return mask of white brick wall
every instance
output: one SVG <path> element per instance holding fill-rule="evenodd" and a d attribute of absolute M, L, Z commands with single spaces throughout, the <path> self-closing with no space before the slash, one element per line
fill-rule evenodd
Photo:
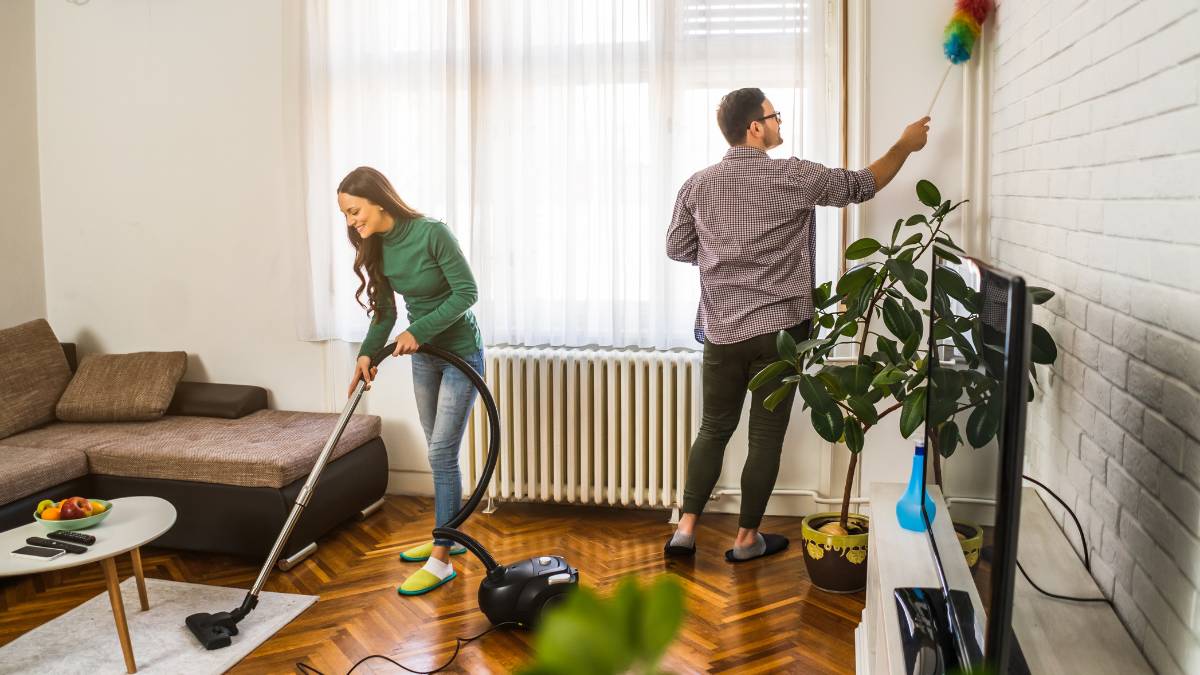
<path fill-rule="evenodd" d="M 1060 358 L 1030 411 L 1027 447 L 1029 469 L 1051 485 L 1078 513 L 1094 556 L 1094 576 L 1152 665 L 1162 673 L 1200 673 L 1200 248 L 1200 0 L 1002 0 L 995 16 L 992 140 L 991 256 L 1003 267 L 1021 272 L 1031 283 L 1052 288 L 1059 296 L 1034 314 L 1060 344 Z M 1067 536 L 1079 546 L 1072 526 Z"/>

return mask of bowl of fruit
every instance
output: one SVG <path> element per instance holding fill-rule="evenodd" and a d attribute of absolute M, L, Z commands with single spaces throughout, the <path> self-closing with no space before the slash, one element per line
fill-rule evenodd
<path fill-rule="evenodd" d="M 43 525 L 48 530 L 81 530 L 95 526 L 107 517 L 112 509 L 112 503 L 101 499 L 87 499 L 80 497 L 72 497 L 57 502 L 47 499 L 40 502 L 34 515 L 36 521 Z"/>

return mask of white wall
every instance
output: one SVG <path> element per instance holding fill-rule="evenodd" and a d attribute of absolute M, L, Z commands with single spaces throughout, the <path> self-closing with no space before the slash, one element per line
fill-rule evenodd
<path fill-rule="evenodd" d="M 952 3 L 869 1 L 867 51 L 867 153 L 869 162 L 883 155 L 899 137 L 904 127 L 925 115 L 948 63 L 942 51 L 942 32 L 952 9 Z M 962 132 L 963 78 L 962 67 L 952 69 L 931 115 L 929 140 L 924 150 L 911 156 L 890 185 L 864 206 L 864 226 L 859 234 L 887 242 L 896 219 L 929 211 L 916 199 L 915 186 L 919 179 L 929 179 L 938 186 L 944 199 L 962 199 Z M 919 429 L 907 440 L 899 434 L 898 410 L 868 432 L 862 459 L 861 483 L 865 494 L 871 482 L 906 482 L 911 471 L 914 442 L 924 434 Z M 951 233 L 960 243 L 957 214 L 946 221 Z M 954 484 L 946 483 L 946 494 L 957 495 Z M 960 454 L 954 457 L 956 464 L 970 460 Z M 917 263 L 929 266 L 928 256 Z"/>
<path fill-rule="evenodd" d="M 295 340 L 293 295 L 298 292 L 288 251 L 303 229 L 286 198 L 282 28 L 280 2 L 129 2 L 37 3 L 38 111 L 49 319 L 60 338 L 78 341 L 83 353 L 183 349 L 190 355 L 187 379 L 259 384 L 270 388 L 274 406 L 319 410 L 325 402 L 321 346 Z"/>
<path fill-rule="evenodd" d="M 34 0 L 12 0 L 0 3 L 0 95 L 0 205 L 0 317 L 0 329 L 46 316 L 46 305 L 43 264 L 41 214 L 39 201 L 35 50 L 34 41 Z"/>
<path fill-rule="evenodd" d="M 1200 673 L 1200 271 L 1200 104 L 1200 3 L 1193 0 L 1103 2 L 1007 0 L 999 8 L 993 107 L 992 235 L 996 260 L 1060 294 L 1034 317 L 1050 329 L 1061 349 L 1053 377 L 1042 379 L 1047 394 L 1031 406 L 1027 439 L 1028 469 L 1047 482 L 1072 505 L 1087 530 L 1094 577 L 1156 669 L 1163 673 Z"/>
<path fill-rule="evenodd" d="M 190 353 L 187 380 L 257 384 L 270 389 L 272 407 L 319 411 L 341 410 L 356 345 L 306 343 L 296 339 L 296 313 L 301 301 L 294 252 L 305 246 L 300 206 L 296 91 L 298 25 L 285 1 L 192 0 L 168 3 L 142 0 L 76 3 L 38 2 L 36 15 L 38 103 L 46 258 L 46 303 L 51 324 L 61 339 L 77 341 L 83 353 L 181 349 Z M 392 489 L 431 493 L 424 443 L 416 418 L 407 363 L 385 364 L 382 379 L 358 411 L 382 415 L 392 470 Z"/>

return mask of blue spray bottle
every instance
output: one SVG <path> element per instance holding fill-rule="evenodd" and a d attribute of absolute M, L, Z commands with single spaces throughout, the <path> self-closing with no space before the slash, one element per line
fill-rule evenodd
<path fill-rule="evenodd" d="M 934 519 L 936 511 L 934 503 L 924 489 L 925 465 L 926 453 L 924 441 L 917 441 L 913 462 L 912 471 L 907 489 L 896 505 L 896 512 L 899 523 L 906 530 L 922 532 L 926 529 L 921 512 L 921 502 L 923 497 L 930 524 Z"/>

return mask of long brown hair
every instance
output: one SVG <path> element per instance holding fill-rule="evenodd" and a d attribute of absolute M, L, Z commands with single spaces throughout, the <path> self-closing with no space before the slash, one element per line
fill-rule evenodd
<path fill-rule="evenodd" d="M 369 312 L 375 323 L 380 319 L 378 312 L 379 302 L 381 295 L 392 291 L 382 269 L 382 243 L 379 235 L 363 239 L 354 228 L 347 227 L 348 237 L 355 250 L 354 271 L 360 282 L 355 294 L 356 301 Z M 372 167 L 360 166 L 345 176 L 339 184 L 337 192 L 365 199 L 383 208 L 395 220 L 395 226 L 399 226 L 422 215 L 409 206 L 400 198 L 392 185 L 382 173 Z M 365 289 L 368 301 L 365 305 L 361 297 Z"/>

